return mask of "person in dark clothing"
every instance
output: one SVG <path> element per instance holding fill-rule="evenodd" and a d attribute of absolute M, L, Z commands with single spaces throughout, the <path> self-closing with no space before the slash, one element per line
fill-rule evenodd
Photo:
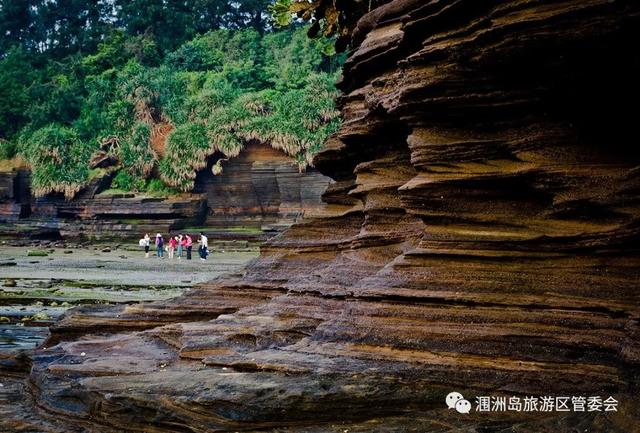
<path fill-rule="evenodd" d="M 158 258 L 163 258 L 164 248 L 164 241 L 162 236 L 159 232 L 156 236 L 155 242 L 157 253 Z"/>

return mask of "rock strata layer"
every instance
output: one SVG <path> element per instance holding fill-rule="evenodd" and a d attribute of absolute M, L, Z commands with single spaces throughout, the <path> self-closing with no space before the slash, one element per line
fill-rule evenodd
<path fill-rule="evenodd" d="M 223 231 L 231 227 L 240 227 L 280 231 L 306 215 L 310 216 L 322 206 L 321 196 L 331 181 L 312 167 L 300 173 L 297 162 L 282 152 L 262 143 L 249 142 L 238 157 L 222 162 L 223 172 L 215 176 L 210 169 L 202 170 L 196 178 L 194 192 L 203 194 L 207 203 L 207 213 L 203 225 L 214 231 Z M 242 233 L 234 232 L 231 236 L 237 236 Z"/>
<path fill-rule="evenodd" d="M 142 196 L 130 193 L 99 194 L 110 185 L 112 175 L 94 180 L 72 200 L 67 200 L 57 194 L 35 199 L 31 194 L 29 169 L 20 169 L 0 173 L 0 236 L 20 240 L 27 238 L 42 239 L 69 239 L 86 238 L 107 240 L 111 239 L 140 238 L 144 233 L 167 232 L 189 226 L 197 226 L 205 219 L 206 203 L 203 197 L 197 194 L 184 194 L 180 196 L 165 198 Z"/>
<path fill-rule="evenodd" d="M 186 228 L 206 228 L 210 237 L 254 240 L 260 240 L 277 234 L 307 214 L 312 215 L 322 206 L 321 196 L 331 181 L 313 168 L 301 173 L 294 159 L 263 143 L 249 142 L 238 157 L 224 162 L 223 172 L 215 176 L 211 171 L 211 167 L 198 173 L 193 193 L 161 198 L 129 193 L 107 193 L 113 173 L 94 180 L 72 200 L 53 195 L 35 199 L 30 195 L 28 170 L 22 169 L 0 173 L 0 236 L 12 237 L 55 238 L 139 239 L 144 233 L 176 232 Z"/>
<path fill-rule="evenodd" d="M 640 348 L 639 266 L 640 160 L 627 103 L 638 100 L 640 4 L 622 1 L 441 1 L 393 0 L 363 16 L 353 35 L 353 47 L 341 81 L 343 127 L 316 158 L 317 169 L 336 180 L 325 193 L 323 214 L 295 225 L 266 244 L 242 277 L 213 281 L 176 300 L 67 316 L 53 332 L 52 345 L 35 353 L 28 381 L 13 380 L 0 396 L 1 424 L 7 431 L 176 432 L 290 431 L 301 432 L 635 432 L 640 422 L 638 391 Z M 619 403 L 616 412 L 476 412 L 475 396 L 613 396 Z M 455 389 L 474 403 L 473 412 L 465 416 L 446 408 L 444 397 Z"/>

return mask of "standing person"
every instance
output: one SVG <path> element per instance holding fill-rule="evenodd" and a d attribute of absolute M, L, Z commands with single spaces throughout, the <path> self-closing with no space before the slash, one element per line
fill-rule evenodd
<path fill-rule="evenodd" d="M 164 241 L 162 236 L 159 232 L 156 236 L 155 242 L 157 253 L 157 257 L 162 258 L 163 258 L 164 246 Z"/>
<path fill-rule="evenodd" d="M 183 234 L 179 234 L 179 235 L 177 238 L 178 243 L 177 246 L 177 251 L 178 259 L 181 259 L 183 254 L 183 249 L 185 241 L 184 238 Z"/>
<path fill-rule="evenodd" d="M 208 255 L 208 239 L 204 233 L 200 231 L 200 241 L 199 239 L 200 246 L 199 250 L 200 254 L 201 261 L 205 261 Z"/>
<path fill-rule="evenodd" d="M 174 258 L 174 252 L 177 245 L 177 236 L 170 236 L 168 252 L 169 252 L 169 258 L 172 259 Z"/>
<path fill-rule="evenodd" d="M 145 253 L 145 258 L 149 258 L 150 241 L 150 237 L 148 233 L 145 233 L 145 234 L 142 240 L 142 246 L 144 247 Z"/>
<path fill-rule="evenodd" d="M 187 254 L 186 258 L 187 260 L 191 260 L 192 258 L 192 246 L 193 242 L 191 236 L 188 234 L 186 234 L 185 237 L 185 243 Z"/>

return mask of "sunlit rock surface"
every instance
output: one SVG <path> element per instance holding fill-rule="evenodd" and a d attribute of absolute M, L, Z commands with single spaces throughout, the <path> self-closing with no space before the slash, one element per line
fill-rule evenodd
<path fill-rule="evenodd" d="M 307 219 L 265 245 L 261 257 L 247 268 L 245 276 L 212 282 L 177 300 L 91 314 L 85 311 L 65 318 L 53 332 L 56 345 L 35 352 L 28 380 L 9 379 L 0 397 L 0 426 L 9 431 L 172 432 L 256 431 L 337 432 L 635 432 L 639 426 L 638 367 L 640 359 L 638 226 L 640 174 L 633 105 L 638 99 L 640 4 L 622 1 L 504 2 L 395 0 L 371 12 L 360 21 L 341 85 L 344 125 L 316 159 L 316 168 L 336 180 L 324 195 L 326 206 L 314 221 Z M 454 389 L 473 401 L 476 396 L 613 396 L 619 401 L 618 412 L 476 413 L 462 415 L 447 409 L 443 398 Z M 138 324 L 133 332 L 125 321 Z"/>

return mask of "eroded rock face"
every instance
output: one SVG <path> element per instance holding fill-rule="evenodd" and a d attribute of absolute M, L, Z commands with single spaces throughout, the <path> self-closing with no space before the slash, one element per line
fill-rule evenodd
<path fill-rule="evenodd" d="M 32 225 L 48 227 L 59 231 L 62 238 L 75 238 L 79 237 L 103 239 L 124 239 L 128 238 L 137 239 L 147 233 L 159 232 L 164 233 L 175 231 L 188 226 L 197 226 L 205 217 L 205 201 L 199 195 L 185 195 L 180 197 L 164 198 L 142 197 L 131 194 L 115 194 L 111 196 L 78 197 L 72 200 L 57 197 L 37 199 L 33 206 Z"/>
<path fill-rule="evenodd" d="M 292 158 L 264 143 L 249 142 L 239 156 L 223 163 L 223 172 L 218 175 L 213 175 L 210 169 L 203 170 L 197 175 L 194 192 L 203 194 L 207 201 L 207 216 L 202 224 L 212 230 L 226 230 L 229 226 L 263 228 L 282 226 L 291 224 L 306 214 L 313 214 L 317 208 L 322 207 L 321 195 L 332 180 L 312 168 L 300 173 L 297 163 Z"/>
<path fill-rule="evenodd" d="M 4 171 L 0 172 L 0 221 L 5 222 L 13 222 L 30 214 L 29 176 L 27 171 L 23 169 L 16 169 L 9 171 Z"/>
<path fill-rule="evenodd" d="M 139 239 L 144 233 L 167 232 L 201 224 L 205 217 L 206 203 L 202 196 L 195 194 L 185 194 L 179 197 L 165 198 L 144 197 L 133 194 L 114 194 L 106 195 L 98 193 L 108 187 L 113 174 L 94 180 L 72 200 L 67 200 L 58 194 L 36 199 L 31 195 L 29 170 L 22 169 L 0 173 L 0 236 L 22 240 L 30 238 L 44 238 Z"/>
<path fill-rule="evenodd" d="M 621 102 L 637 99 L 639 4 L 631 2 L 585 1 L 547 2 L 506 2 L 394 0 L 363 17 L 354 35 L 354 49 L 344 70 L 343 127 L 315 160 L 319 171 L 336 179 L 324 195 L 324 216 L 298 224 L 263 247 L 262 256 L 247 269 L 246 276 L 208 283 L 181 299 L 94 314 L 84 311 L 66 318 L 53 332 L 58 345 L 36 352 L 27 390 L 14 383 L 4 395 L 30 395 L 3 410 L 5 428 L 32 431 L 67 431 L 210 432 L 214 431 L 379 432 L 629 432 L 637 430 L 640 347 L 638 283 L 639 158 Z M 613 396 L 619 401 L 618 412 L 476 413 L 463 416 L 445 407 L 444 397 L 454 389 L 473 401 L 475 396 Z M 149 326 L 130 333 L 136 317 Z"/>
<path fill-rule="evenodd" d="M 110 186 L 114 173 L 94 180 L 71 201 L 58 194 L 36 199 L 30 195 L 28 170 L 16 170 L 9 172 L 0 172 L 0 224 L 10 224 L 0 231 L 0 235 L 26 234 L 36 237 L 56 235 L 65 238 L 76 238 L 119 239 L 126 238 L 137 239 L 145 233 L 174 232 L 189 227 L 205 227 L 210 237 L 255 240 L 265 239 L 280 232 L 305 215 L 312 216 L 324 207 L 321 197 L 332 180 L 311 168 L 301 173 L 294 159 L 266 144 L 249 142 L 239 156 L 224 162 L 224 172 L 215 176 L 209 168 L 198 173 L 193 193 L 167 198 L 148 197 L 131 193 L 99 194 Z M 96 156 L 107 158 L 108 154 Z"/>

